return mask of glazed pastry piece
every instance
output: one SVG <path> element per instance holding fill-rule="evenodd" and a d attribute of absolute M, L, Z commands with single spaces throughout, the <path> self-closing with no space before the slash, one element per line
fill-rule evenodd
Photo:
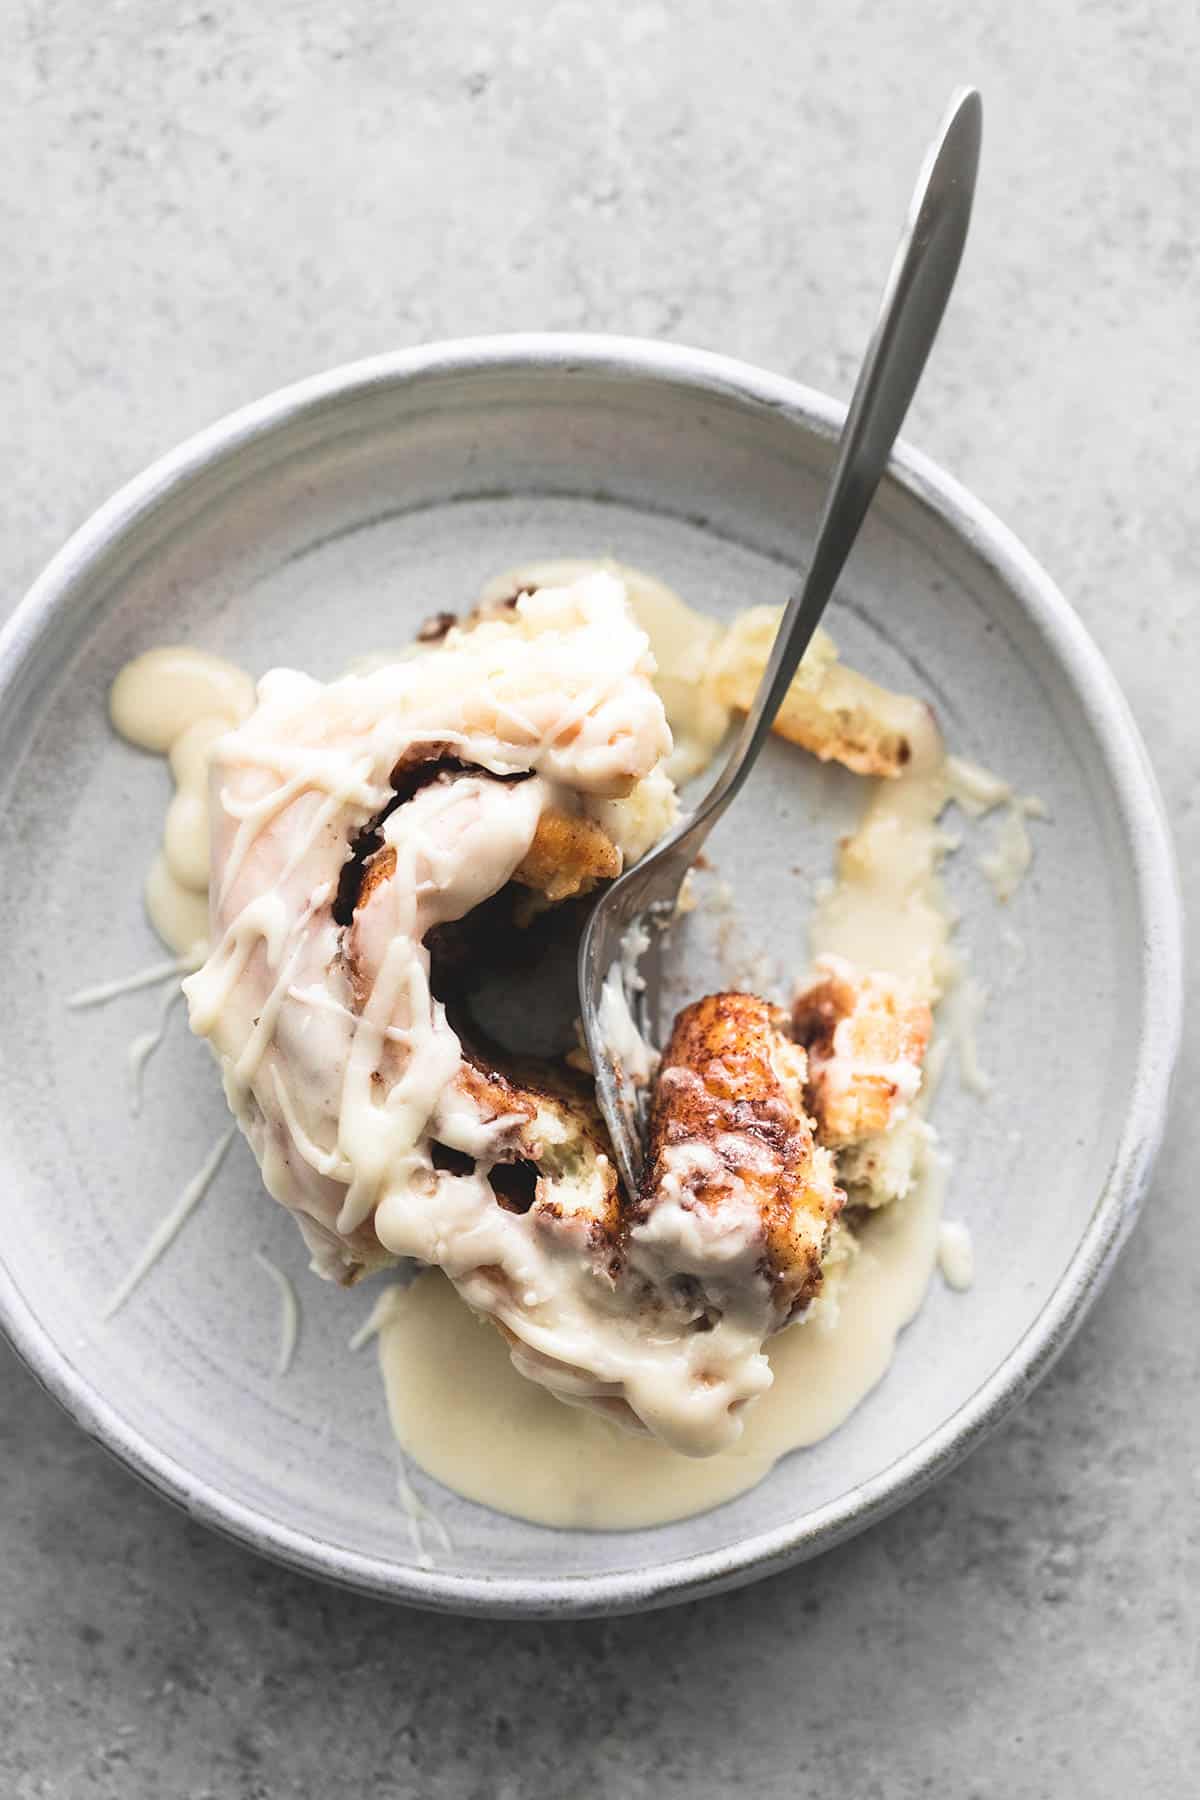
<path fill-rule="evenodd" d="M 763 1341 L 804 1310 L 820 1289 L 823 1259 L 843 1200 L 829 1151 L 817 1145 L 804 1109 L 805 1053 L 788 1037 L 786 1014 L 751 994 L 723 993 L 707 997 L 681 1012 L 664 1053 L 655 1091 L 645 1177 L 635 1203 L 594 1187 L 588 1204 L 563 1213 L 552 1181 L 538 1180 L 530 1220 L 561 1250 L 571 1227 L 579 1255 L 574 1274 L 560 1290 L 565 1318 L 575 1318 L 576 1342 L 540 1336 L 505 1307 L 495 1309 L 518 1369 L 568 1400 L 599 1407 L 628 1428 L 648 1429 L 685 1454 L 707 1454 L 737 1440 L 743 1408 L 771 1383 Z M 568 1154 L 577 1163 L 586 1128 L 574 1134 Z M 600 1150 L 606 1177 L 613 1166 Z"/>
<path fill-rule="evenodd" d="M 928 730 L 928 708 L 919 700 L 886 690 L 842 663 L 829 633 L 818 628 L 776 718 L 773 730 L 824 761 L 835 760 L 858 774 L 895 778 L 912 762 L 914 742 Z M 752 704 L 768 660 L 782 614 L 779 607 L 759 606 L 740 614 L 719 645 L 713 665 L 712 684 L 717 697 L 727 705 L 746 712 Z"/>
<path fill-rule="evenodd" d="M 620 851 L 598 820 L 554 806 L 542 813 L 528 852 L 514 871 L 513 880 L 554 904 L 588 894 L 603 880 L 612 880 L 622 872 L 623 859 Z"/>
<path fill-rule="evenodd" d="M 903 1196 L 909 1187 L 920 1147 L 928 1132 L 913 1108 L 921 1086 L 923 1064 L 932 1028 L 931 1007 L 898 979 L 882 973 L 861 973 L 840 957 L 828 955 L 817 960 L 813 980 L 799 991 L 793 1005 L 792 1032 L 809 1056 L 805 1099 L 820 1141 L 836 1150 L 840 1177 L 858 1202 L 874 1206 Z"/>
<path fill-rule="evenodd" d="M 651 1115 L 646 1176 L 634 1231 L 666 1242 L 670 1229 L 693 1240 L 698 1296 L 719 1312 L 733 1306 L 759 1311 L 763 1336 L 787 1323 L 817 1294 L 832 1223 L 844 1204 L 829 1150 L 817 1144 L 806 1104 L 807 1063 L 804 1050 L 790 1038 L 786 1013 L 753 994 L 726 992 L 704 998 L 679 1014 L 662 1060 Z"/>

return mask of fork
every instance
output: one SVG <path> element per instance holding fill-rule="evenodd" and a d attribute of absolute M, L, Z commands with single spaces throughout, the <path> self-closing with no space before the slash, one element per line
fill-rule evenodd
<path fill-rule="evenodd" d="M 590 915 L 579 946 L 577 972 L 582 1028 L 595 1075 L 596 1093 L 627 1193 L 636 1197 L 644 1156 L 647 1094 L 654 1067 L 662 939 L 676 913 L 680 886 L 711 830 L 744 785 L 843 569 L 883 472 L 923 370 L 952 288 L 966 239 L 981 145 L 982 109 L 979 93 L 969 88 L 958 92 L 922 167 L 839 441 L 837 457 L 806 576 L 786 607 L 761 683 L 726 764 L 706 797 L 666 838 L 603 894 Z"/>

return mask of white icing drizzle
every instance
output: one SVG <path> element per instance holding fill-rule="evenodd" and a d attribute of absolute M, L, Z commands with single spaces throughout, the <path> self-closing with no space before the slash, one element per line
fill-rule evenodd
<path fill-rule="evenodd" d="M 182 988 L 172 986 L 163 996 L 156 1025 L 146 1032 L 135 1037 L 128 1046 L 126 1058 L 130 1084 L 130 1111 L 135 1116 L 140 1115 L 143 1099 L 144 1075 L 146 1064 L 164 1039 L 172 1009 L 182 997 Z"/>
<path fill-rule="evenodd" d="M 655 663 L 654 684 L 666 710 L 674 742 L 664 772 L 679 787 L 705 772 L 727 732 L 733 713 L 716 696 L 710 678 L 717 648 L 725 632 L 716 621 L 688 606 L 673 589 L 646 572 L 612 559 L 568 559 L 537 560 L 508 569 L 487 583 L 480 594 L 480 605 L 495 605 L 523 589 L 569 585 L 601 570 L 622 581 L 635 619 L 648 638 Z"/>
<path fill-rule="evenodd" d="M 1001 941 L 1007 950 L 1009 959 L 1008 974 L 1013 977 L 1024 967 L 1028 959 L 1028 955 L 1024 941 L 1011 927 L 1005 927 L 1001 933 Z"/>
<path fill-rule="evenodd" d="M 1034 847 L 1025 822 L 1029 819 L 1044 819 L 1049 815 L 1039 797 L 1018 795 L 1010 784 L 974 763 L 955 757 L 947 757 L 945 765 L 947 793 L 970 817 L 979 818 L 1001 807 L 1005 810 L 994 832 L 990 847 L 978 857 L 978 866 L 990 882 L 998 901 L 1005 904 L 1013 898 L 1033 862 Z"/>
<path fill-rule="evenodd" d="M 950 1287 L 959 1292 L 967 1291 L 972 1286 L 974 1278 L 974 1255 L 972 1239 L 968 1226 L 960 1221 L 943 1221 L 940 1227 L 938 1243 L 938 1263 L 944 1279 Z"/>
<path fill-rule="evenodd" d="M 192 646 L 160 646 L 144 653 L 122 667 L 110 691 L 109 708 L 113 725 L 126 740 L 142 748 L 162 754 L 170 753 L 196 721 L 215 717 L 232 724 L 247 716 L 254 704 L 254 686 L 251 678 L 235 665 Z"/>
<path fill-rule="evenodd" d="M 452 1552 L 452 1539 L 442 1520 L 417 1494 L 409 1478 L 407 1459 L 401 1443 L 396 1442 L 396 1495 L 408 1518 L 411 1538 L 420 1567 L 432 1567 L 433 1559 L 424 1540 L 423 1526 L 429 1525 L 446 1553 Z M 348 1349 L 356 1353 L 394 1319 L 408 1291 L 408 1284 L 395 1283 L 383 1290 L 366 1319 L 348 1341 Z M 490 1333 L 502 1358 L 505 1353 L 501 1341 L 494 1333 Z"/>
<path fill-rule="evenodd" d="M 631 1009 L 630 996 L 644 990 L 645 983 L 638 966 L 641 957 L 650 946 L 649 931 L 636 923 L 623 935 L 619 957 L 610 969 L 602 986 L 598 1012 L 599 1023 L 608 1052 L 618 1070 L 639 1089 L 648 1086 L 657 1072 L 660 1060 L 658 1053 L 639 1031 Z"/>
<path fill-rule="evenodd" d="M 299 1330 L 299 1303 L 293 1283 L 287 1273 L 261 1251 L 255 1251 L 254 1260 L 270 1278 L 278 1291 L 280 1302 L 280 1333 L 275 1372 L 281 1377 L 288 1373 L 294 1356 Z"/>
<path fill-rule="evenodd" d="M 384 1289 L 377 1299 L 369 1314 L 348 1340 L 348 1348 L 353 1353 L 357 1353 L 372 1339 L 376 1337 L 389 1317 L 393 1306 L 404 1290 L 402 1286 L 393 1285 Z"/>
<path fill-rule="evenodd" d="M 452 1540 L 441 1519 L 417 1494 L 410 1481 L 402 1452 L 398 1452 L 395 1479 L 396 1495 L 408 1519 L 411 1538 L 418 1566 L 427 1569 L 434 1566 L 434 1558 L 425 1541 L 425 1528 L 429 1529 L 438 1541 L 443 1551 L 450 1554 L 452 1547 Z"/>
<path fill-rule="evenodd" d="M 878 782 L 857 830 L 839 849 L 837 881 L 821 894 L 809 929 L 813 959 L 833 954 L 858 967 L 901 977 L 916 994 L 934 1003 L 953 981 L 957 963 L 950 942 L 954 919 L 939 881 L 941 866 L 950 844 L 938 821 L 953 790 L 939 736 L 930 717 L 921 737 L 913 736 L 911 764 L 900 778 Z"/>
<path fill-rule="evenodd" d="M 141 1252 L 104 1307 L 101 1317 L 107 1321 L 116 1314 L 171 1245 L 184 1225 L 206 1194 L 236 1133 L 236 1129 L 232 1127 L 222 1135 L 197 1173 L 185 1186 L 176 1203 L 154 1229 Z"/>
<path fill-rule="evenodd" d="M 85 1009 L 103 1005 L 134 992 L 180 978 L 197 969 L 203 958 L 197 953 L 192 953 L 153 965 L 129 975 L 85 988 L 68 997 L 65 1005 L 72 1010 Z"/>
<path fill-rule="evenodd" d="M 207 938 L 209 842 L 208 793 L 209 754 L 214 743 L 251 712 L 255 697 L 253 681 L 241 669 L 205 652 L 186 646 L 167 646 L 148 651 L 123 667 L 110 691 L 110 715 L 115 728 L 131 743 L 168 757 L 175 790 L 166 815 L 162 853 L 154 861 L 146 881 L 145 904 L 154 929 L 173 948 L 186 955 Z"/>
<path fill-rule="evenodd" d="M 924 1114 L 932 1107 L 940 1090 L 950 1055 L 951 1045 L 949 1034 L 943 1031 L 932 1038 L 924 1060 L 922 1086 L 916 1109 Z"/>
<path fill-rule="evenodd" d="M 206 946 L 208 927 L 208 894 L 186 890 L 172 874 L 161 851 L 152 861 L 144 883 L 143 900 L 147 918 L 160 939 L 171 948 L 198 946 L 202 953 Z"/>
<path fill-rule="evenodd" d="M 1010 784 L 975 762 L 949 754 L 945 759 L 944 772 L 948 795 L 972 818 L 979 818 L 1010 799 L 1013 792 Z"/>
<path fill-rule="evenodd" d="M 979 1099 L 985 1099 L 992 1092 L 993 1082 L 981 1066 L 978 1045 L 978 1030 L 989 996 L 988 988 L 971 976 L 961 981 L 949 1004 L 951 1012 L 950 1031 L 957 1051 L 960 1080 L 967 1092 Z"/>
<path fill-rule="evenodd" d="M 756 1486 L 784 1454 L 819 1441 L 839 1426 L 888 1369 L 897 1334 L 919 1308 L 936 1262 L 943 1172 L 935 1157 L 909 1195 L 874 1214 L 830 1294 L 810 1316 L 767 1341 L 774 1383 L 746 1414 L 744 1431 L 735 1447 L 703 1460 L 680 1456 L 659 1442 L 629 1434 L 595 1411 L 559 1405 L 544 1389 L 519 1377 L 495 1335 L 470 1319 L 450 1284 L 437 1272 L 424 1273 L 389 1306 L 379 1333 L 379 1355 L 394 1433 L 414 1465 L 470 1500 L 540 1524 L 563 1528 L 616 1531 L 654 1526 L 704 1511 Z"/>
<path fill-rule="evenodd" d="M 978 857 L 978 866 L 989 881 L 999 902 L 1006 903 L 1012 899 L 1032 864 L 1035 849 L 1026 824 L 1027 819 L 1045 817 L 1044 810 L 1036 797 L 1013 796 L 1008 802 L 998 826 L 994 832 L 990 848 Z"/>

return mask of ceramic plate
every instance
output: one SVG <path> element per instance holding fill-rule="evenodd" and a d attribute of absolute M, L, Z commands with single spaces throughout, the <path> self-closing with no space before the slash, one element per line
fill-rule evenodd
<path fill-rule="evenodd" d="M 967 852 L 948 869 L 976 977 L 990 990 L 978 1051 L 995 1086 L 984 1103 L 947 1081 L 935 1118 L 956 1159 L 948 1206 L 973 1232 L 978 1276 L 965 1296 L 935 1281 L 886 1378 L 843 1428 L 734 1502 L 684 1523 L 622 1535 L 557 1532 L 517 1522 L 413 1479 L 447 1527 L 452 1547 L 421 1568 L 395 1495 L 395 1463 L 373 1354 L 346 1348 L 373 1299 L 316 1283 L 288 1218 L 269 1202 L 240 1140 L 186 1231 L 116 1319 L 102 1324 L 101 1305 L 226 1124 L 215 1068 L 176 1012 L 135 1120 L 129 1111 L 126 1047 L 156 1019 L 159 995 L 144 991 L 94 1013 L 66 1009 L 70 992 L 162 959 L 139 905 L 140 882 L 161 833 L 167 771 L 116 740 L 106 722 L 106 688 L 125 659 L 157 642 L 188 640 L 261 671 L 282 661 L 330 676 L 361 650 L 403 645 L 428 612 L 467 604 L 487 576 L 530 557 L 610 554 L 651 570 L 714 615 L 785 598 L 812 538 L 841 409 L 796 385 L 711 355 L 622 340 L 534 337 L 443 345 L 360 364 L 299 385 L 229 418 L 151 468 L 96 515 L 45 573 L 0 640 L 0 856 L 8 925 L 0 1051 L 0 1313 L 18 1352 L 85 1429 L 188 1511 L 285 1562 L 382 1595 L 460 1612 L 556 1614 L 638 1609 L 763 1576 L 859 1529 L 942 1473 L 1042 1374 L 1098 1290 L 1136 1214 L 1160 1131 L 1179 1016 L 1178 904 L 1170 851 L 1152 773 L 1115 683 L 1063 597 L 1008 532 L 924 458 L 902 449 L 880 492 L 828 620 L 846 658 L 881 680 L 932 700 L 952 749 L 985 762 L 1046 804 L 1033 872 L 1002 911 Z M 863 795 L 854 779 L 776 745 L 712 848 L 736 894 L 746 947 L 769 946 L 781 991 L 803 964 L 810 891 Z M 302 1333 L 292 1373 L 276 1377 L 277 1303 L 254 1250 L 288 1270 L 302 1295 Z"/>

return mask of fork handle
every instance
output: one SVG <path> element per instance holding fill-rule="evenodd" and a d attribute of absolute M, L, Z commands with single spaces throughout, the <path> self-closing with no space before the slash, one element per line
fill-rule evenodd
<path fill-rule="evenodd" d="M 952 288 L 965 243 L 980 153 L 983 108 L 977 90 L 964 89 L 954 97 L 942 130 L 926 155 L 841 436 L 833 478 L 824 506 L 807 575 L 785 610 L 762 681 L 725 768 L 693 818 L 710 827 L 740 790 L 764 742 L 833 591 L 884 470 L 926 362 Z"/>

